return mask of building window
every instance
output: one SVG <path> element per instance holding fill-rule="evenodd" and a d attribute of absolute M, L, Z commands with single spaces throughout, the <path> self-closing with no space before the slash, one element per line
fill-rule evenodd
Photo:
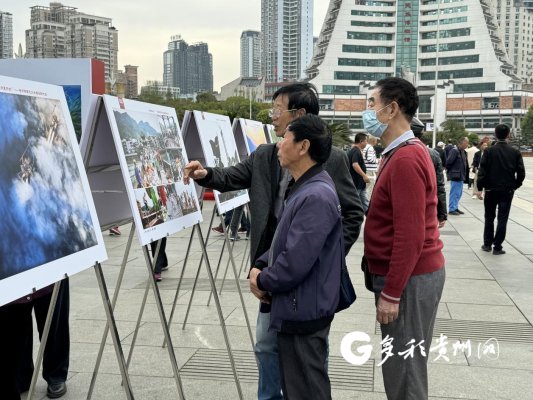
<path fill-rule="evenodd" d="M 493 82 L 489 82 L 485 83 L 467 84 L 462 84 L 454 85 L 454 93 L 481 92 L 491 91 L 495 91 L 495 83 Z"/>
<path fill-rule="evenodd" d="M 442 30 L 438 33 L 440 38 L 456 37 L 466 36 L 470 36 L 471 31 L 470 28 L 458 28 L 460 29 Z M 421 38 L 424 39 L 435 39 L 436 37 L 436 31 L 432 31 L 428 32 L 424 32 L 421 34 Z"/>
<path fill-rule="evenodd" d="M 439 51 L 443 52 L 450 51 L 457 51 L 471 49 L 475 49 L 475 41 L 471 41 L 467 42 L 445 43 L 439 44 Z M 436 45 L 427 45 L 425 46 L 421 46 L 421 53 L 436 52 Z"/>
<path fill-rule="evenodd" d="M 421 113 L 431 113 L 431 96 L 427 96 L 421 95 L 419 97 L 419 107 L 418 111 Z"/>
<path fill-rule="evenodd" d="M 347 39 L 370 40 L 378 41 L 383 40 L 390 40 L 394 39 L 392 34 L 384 33 L 360 32 L 347 32 Z"/>
<path fill-rule="evenodd" d="M 342 50 L 344 51 L 342 52 L 357 53 L 366 53 L 387 54 L 391 54 L 392 52 L 392 47 L 380 46 L 371 46 L 351 45 L 343 45 Z"/>
<path fill-rule="evenodd" d="M 439 58 L 439 65 L 450 65 L 454 64 L 475 63 L 479 63 L 479 55 L 468 55 L 466 56 L 440 57 Z M 427 59 L 421 59 L 421 66 L 433 66 L 437 63 L 435 58 L 431 58 Z"/>
<path fill-rule="evenodd" d="M 484 129 L 489 128 L 495 128 L 500 122 L 499 118 L 484 118 L 483 121 L 483 127 Z"/>
<path fill-rule="evenodd" d="M 393 2 L 382 1 L 364 0 L 355 0 L 355 5 L 372 6 L 393 6 Z"/>
<path fill-rule="evenodd" d="M 322 90 L 324 94 L 359 94 L 359 90 L 360 90 L 359 86 L 353 86 L 333 85 L 323 85 Z"/>
<path fill-rule="evenodd" d="M 484 97 L 483 100 L 483 109 L 498 109 L 500 105 L 500 98 L 498 97 Z"/>
<path fill-rule="evenodd" d="M 364 80 L 375 81 L 392 76 L 392 73 L 386 73 L 364 72 L 354 72 L 338 71 L 334 71 L 334 79 L 341 80 Z"/>
<path fill-rule="evenodd" d="M 439 71 L 438 75 L 438 79 L 457 79 L 477 77 L 483 77 L 483 68 L 476 68 L 474 69 L 457 70 L 445 71 Z M 422 72 L 420 79 L 423 80 L 435 80 L 435 72 L 433 71 L 431 72 Z"/>
<path fill-rule="evenodd" d="M 351 25 L 354 26 L 376 27 L 393 27 L 393 23 L 381 22 L 360 21 L 351 21 Z"/>
<path fill-rule="evenodd" d="M 440 9 L 440 14 L 448 14 L 468 11 L 468 6 L 464 5 L 466 6 L 453 7 Z M 420 14 L 424 16 L 429 15 L 437 15 L 437 10 L 430 10 L 428 11 L 424 11 Z"/>
<path fill-rule="evenodd" d="M 362 59 L 340 58 L 339 57 L 338 62 L 338 66 L 348 66 L 371 67 L 392 67 L 392 60 L 384 60 Z"/>
<path fill-rule="evenodd" d="M 465 15 L 464 17 L 460 17 L 444 19 L 440 19 L 439 24 L 442 25 L 458 23 L 464 23 L 468 21 L 468 19 Z M 421 22 L 422 27 L 423 26 L 430 26 L 437 25 L 437 20 L 430 20 L 432 21 L 427 21 Z"/>
<path fill-rule="evenodd" d="M 380 17 L 393 17 L 395 13 L 389 12 L 385 12 L 369 11 L 351 10 L 351 15 L 361 16 Z"/>
<path fill-rule="evenodd" d="M 518 109 L 519 109 L 523 107 L 522 102 L 522 97 L 520 96 L 513 96 L 513 108 Z"/>
<path fill-rule="evenodd" d="M 465 128 L 468 129 L 480 129 L 481 127 L 481 119 L 477 118 L 465 118 L 464 123 Z"/>

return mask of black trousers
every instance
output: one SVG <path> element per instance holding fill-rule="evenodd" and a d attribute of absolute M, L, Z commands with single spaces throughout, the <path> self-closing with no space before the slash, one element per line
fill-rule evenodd
<path fill-rule="evenodd" d="M 154 273 L 161 273 L 162 269 L 163 268 L 168 266 L 168 261 L 165 249 L 166 249 L 167 238 L 163 237 L 161 240 L 161 243 L 157 259 L 155 262 L 154 271 Z M 151 248 L 152 256 L 155 256 L 155 254 L 157 246 L 157 241 L 155 241 L 150 243 Z"/>
<path fill-rule="evenodd" d="M 305 335 L 301 335 L 278 333 L 278 349 L 280 365 L 282 392 L 285 400 L 331 400 L 331 387 L 326 365 L 326 361 L 328 354 L 328 345 L 327 341 L 330 328 L 330 323 L 327 327 L 314 333 Z"/>
<path fill-rule="evenodd" d="M 507 224 L 510 212 L 514 191 L 485 191 L 484 202 L 485 213 L 484 216 L 485 220 L 484 231 L 484 246 L 493 246 L 495 250 L 501 250 L 503 241 L 505 240 Z M 496 216 L 496 208 L 498 209 L 497 218 L 497 226 L 495 234 L 494 232 L 494 220 Z"/>
<path fill-rule="evenodd" d="M 19 394 L 29 389 L 34 368 L 32 352 L 33 348 L 33 334 L 32 309 L 35 312 L 37 327 L 41 339 L 52 294 L 51 293 L 27 303 L 17 304 L 11 304 L 0 307 L 0 347 L 0 382 L 2 393 L 2 398 L 9 399 L 20 399 Z M 68 279 L 64 279 L 61 284 L 48 338 L 43 357 L 42 373 L 43 377 L 48 384 L 54 384 L 65 382 L 68 374 L 70 345 L 69 332 L 69 290 Z"/>

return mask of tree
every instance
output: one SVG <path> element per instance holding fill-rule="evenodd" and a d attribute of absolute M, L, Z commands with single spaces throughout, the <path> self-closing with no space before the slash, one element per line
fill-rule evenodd
<path fill-rule="evenodd" d="M 528 144 L 532 144 L 533 142 L 533 105 L 532 105 L 527 112 L 521 122 L 521 135 L 523 142 L 527 143 Z"/>
<path fill-rule="evenodd" d="M 263 109 L 259 111 L 255 117 L 256 120 L 263 123 L 264 124 L 271 124 L 272 122 L 271 118 L 269 115 L 269 110 L 267 109 Z"/>
<path fill-rule="evenodd" d="M 217 102 L 217 100 L 214 94 L 207 92 L 203 92 L 205 93 L 201 93 L 196 96 L 196 102 L 199 103 L 213 102 Z"/>
<path fill-rule="evenodd" d="M 441 126 L 442 130 L 438 131 L 437 136 L 437 141 L 442 141 L 446 144 L 450 138 L 455 145 L 459 139 L 463 137 L 467 137 L 470 143 L 475 142 L 479 142 L 479 136 L 476 134 L 468 132 L 465 128 L 463 123 L 457 120 L 450 119 L 442 123 Z"/>
<path fill-rule="evenodd" d="M 351 143 L 349 126 L 345 123 L 333 122 L 327 122 L 328 126 L 332 134 L 332 140 L 334 146 L 342 148 L 343 146 Z"/>

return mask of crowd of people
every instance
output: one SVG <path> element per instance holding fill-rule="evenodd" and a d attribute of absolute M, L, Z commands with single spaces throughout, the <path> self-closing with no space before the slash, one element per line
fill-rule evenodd
<path fill-rule="evenodd" d="M 447 221 L 448 215 L 459 216 L 465 213 L 459 207 L 465 184 L 472 188 L 472 196 L 484 201 L 485 219 L 482 250 L 497 255 L 505 254 L 502 245 L 514 191 L 521 186 L 526 174 L 520 153 L 508 144 L 510 131 L 506 125 L 498 125 L 495 130 L 496 141 L 490 145 L 486 140 L 471 148 L 466 137 L 431 150 L 420 140 L 425 126 L 415 117 L 419 104 L 416 88 L 407 80 L 393 77 L 379 80 L 370 93 L 362 119 L 366 133 L 358 133 L 350 150 L 346 152 L 332 146 L 332 133 L 319 115 L 317 90 L 309 83 L 296 83 L 282 87 L 273 96 L 272 121 L 278 142 L 259 146 L 249 158 L 229 167 L 204 167 L 199 161 L 192 161 L 185 166 L 183 177 L 186 183 L 193 178 L 199 185 L 223 192 L 248 189 L 250 198 L 249 221 L 241 207 L 226 216 L 233 240 L 238 240 L 238 223 L 250 241 L 250 291 L 258 300 L 255 352 L 259 375 L 257 399 L 331 399 L 331 386 L 328 373 L 329 331 L 339 303 L 342 270 L 346 256 L 359 237 L 364 222 L 364 254 L 361 264 L 367 289 L 373 291 L 375 302 L 375 318 L 380 325 L 383 342 L 414 343 L 418 348 L 409 358 L 391 357 L 382 366 L 384 387 L 388 400 L 427 399 L 429 387 L 427 365 L 437 311 L 445 282 L 445 263 L 439 231 Z M 0 308 L 2 326 L 18 325 L 14 329 L 2 330 L 3 343 L 19 343 L 0 361 L 4 388 L 14 395 L 27 389 L 31 368 L 31 309 L 39 310 L 50 293 L 48 289 L 44 294 L 31 296 Z M 45 349 L 43 374 L 48 383 L 48 398 L 60 397 L 66 393 L 65 379 L 68 368 L 68 285 L 65 281 L 52 326 L 57 331 Z M 163 239 L 155 265 L 157 280 L 161 280 L 161 271 L 169 267 Z M 445 186 L 447 178 L 451 187 L 447 206 Z M 496 210 L 498 223 L 494 229 Z"/>

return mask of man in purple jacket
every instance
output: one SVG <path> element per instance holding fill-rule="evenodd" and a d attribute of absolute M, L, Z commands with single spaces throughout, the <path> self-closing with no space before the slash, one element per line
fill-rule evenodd
<path fill-rule="evenodd" d="M 293 121 L 288 127 L 283 140 L 278 143 L 278 156 L 281 166 L 288 169 L 292 177 L 270 250 L 258 259 L 250 273 L 250 284 L 252 292 L 263 302 L 271 302 L 270 329 L 277 332 L 282 388 L 284 396 L 289 399 L 331 399 L 331 388 L 326 366 L 328 334 L 339 300 L 340 275 L 343 258 L 343 246 L 340 204 L 332 179 L 321 165 L 328 159 L 332 145 L 331 134 L 321 119 L 314 115 L 309 114 Z"/>

